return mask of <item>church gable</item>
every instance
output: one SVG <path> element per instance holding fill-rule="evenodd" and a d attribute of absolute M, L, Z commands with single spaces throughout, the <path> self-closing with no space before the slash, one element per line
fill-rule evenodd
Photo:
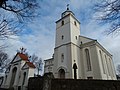
<path fill-rule="evenodd" d="M 89 37 L 80 36 L 80 43 L 83 44 L 90 42 L 95 40 L 96 39 L 87 38 Z"/>
<path fill-rule="evenodd" d="M 24 61 L 28 61 L 28 56 L 22 53 L 17 53 L 13 59 L 11 63 L 19 62 L 19 61 L 23 60 Z"/>

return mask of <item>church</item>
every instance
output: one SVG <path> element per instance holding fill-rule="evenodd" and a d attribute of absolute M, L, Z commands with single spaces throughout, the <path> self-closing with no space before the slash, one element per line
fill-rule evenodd
<path fill-rule="evenodd" d="M 112 55 L 96 40 L 83 36 L 80 35 L 80 24 L 79 20 L 75 17 L 74 13 L 70 10 L 69 11 L 69 7 L 67 7 L 67 10 L 62 13 L 60 19 L 56 21 L 56 32 L 55 45 L 53 57 L 49 59 L 45 60 L 44 73 L 49 73 L 49 72 L 53 73 L 53 74 L 55 78 L 70 79 L 92 79 L 109 80 L 116 80 L 116 77 L 115 70 L 112 58 Z"/>
<path fill-rule="evenodd" d="M 4 79 L 2 84 L 2 88 L 7 88 L 7 89 L 9 88 L 11 90 L 27 90 L 28 82 L 29 77 L 34 77 L 34 74 L 35 66 L 31 61 L 30 63 L 28 55 L 24 53 L 24 48 L 21 48 L 21 52 L 17 52 L 17 53 L 13 59 L 8 66 L 8 67 L 5 73 Z"/>

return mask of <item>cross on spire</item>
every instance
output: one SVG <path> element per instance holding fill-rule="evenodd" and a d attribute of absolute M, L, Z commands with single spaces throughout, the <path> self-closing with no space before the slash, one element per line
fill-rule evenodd
<path fill-rule="evenodd" d="M 20 53 L 25 53 L 26 49 L 22 47 L 20 49 Z"/>
<path fill-rule="evenodd" d="M 67 10 L 69 10 L 69 4 L 67 4 Z"/>

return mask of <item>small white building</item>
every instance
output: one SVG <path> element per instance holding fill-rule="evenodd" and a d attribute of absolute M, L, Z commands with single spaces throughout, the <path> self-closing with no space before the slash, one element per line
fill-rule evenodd
<path fill-rule="evenodd" d="M 52 59 L 45 60 L 45 71 L 43 72 L 47 73 L 52 72 L 55 78 L 67 78 L 84 79 L 97 79 L 112 80 L 116 80 L 115 70 L 112 59 L 112 55 L 96 40 L 85 37 L 80 35 L 80 23 L 76 18 L 73 12 L 68 9 L 70 8 L 67 8 L 67 10 L 61 14 L 61 18 L 57 21 L 56 22 L 56 37 L 55 42 L 54 55 Z"/>
<path fill-rule="evenodd" d="M 14 88 L 16 90 L 27 90 L 28 82 L 29 77 L 34 77 L 34 75 L 35 65 L 29 61 L 28 56 L 25 54 L 21 53 L 17 53 L 11 62 L 5 73 L 4 81 L 3 82 L 2 87 L 5 88 Z"/>

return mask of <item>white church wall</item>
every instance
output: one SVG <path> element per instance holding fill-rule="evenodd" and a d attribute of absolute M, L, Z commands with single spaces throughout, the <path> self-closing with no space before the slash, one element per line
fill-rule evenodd
<path fill-rule="evenodd" d="M 20 68 L 21 68 L 25 65 L 26 61 L 22 60 L 21 60 L 20 64 Z"/>
<path fill-rule="evenodd" d="M 93 77 L 94 79 L 93 72 L 94 71 L 88 71 L 87 68 L 87 63 L 86 56 L 85 49 L 88 49 L 90 52 L 90 48 L 88 47 L 86 47 L 82 49 L 83 57 L 83 67 L 84 65 L 83 69 L 84 67 L 83 73 L 84 71 L 84 79 L 87 79 L 87 77 Z M 90 58 L 90 60 L 91 60 L 91 59 Z M 91 64 L 92 64 L 92 63 L 91 62 Z"/>
<path fill-rule="evenodd" d="M 108 79 L 111 79 L 109 80 L 114 79 L 114 75 L 112 74 L 114 70 L 112 67 L 111 62 L 111 61 L 110 57 L 106 55 L 106 60 L 107 58 L 106 62 L 108 71 Z"/>
<path fill-rule="evenodd" d="M 58 77 L 58 71 L 62 68 L 64 68 L 66 72 L 66 75 L 64 75 L 68 78 L 70 78 L 72 75 L 72 68 L 71 55 L 71 48 L 70 50 L 71 45 L 69 43 L 68 45 L 62 46 L 56 49 L 55 50 L 54 59 L 54 63 L 53 72 L 55 77 Z M 64 55 L 64 59 L 62 62 L 61 57 L 62 53 Z M 66 69 L 67 69 L 67 70 L 66 71 Z"/>
<path fill-rule="evenodd" d="M 45 60 L 44 73 L 54 72 L 53 71 L 53 61 L 54 59 L 52 57 L 51 59 Z"/>
<path fill-rule="evenodd" d="M 110 54 L 106 51 L 104 51 L 106 50 L 102 48 L 104 47 L 99 46 L 93 42 L 91 43 L 87 43 L 89 44 L 82 45 L 81 52 L 82 50 L 81 58 L 85 61 L 80 61 L 83 63 L 84 71 L 83 69 L 84 73 L 82 73 L 83 78 L 86 78 L 91 76 L 92 78 L 92 75 L 94 79 L 107 79 L 105 80 L 111 79 L 109 80 L 114 79 L 116 79 L 115 72 L 112 60 L 111 54 Z M 91 71 L 87 71 L 87 66 L 86 61 L 85 50 L 86 48 L 89 49 L 90 55 L 90 57 L 92 69 Z M 102 59 L 101 61 L 101 59 L 99 51 L 101 51 L 103 61 Z M 103 65 L 104 67 L 105 73 L 103 73 Z"/>
<path fill-rule="evenodd" d="M 83 57 L 83 62 L 84 66 L 83 64 L 84 70 L 83 69 L 84 72 L 84 78 L 86 78 L 86 79 L 90 77 L 93 77 L 93 79 L 100 79 L 101 77 L 100 68 L 97 56 L 97 54 L 95 46 L 92 46 L 88 47 L 84 47 L 82 51 L 83 55 L 82 53 Z M 89 71 L 88 72 L 87 63 L 85 50 L 86 49 L 90 50 L 89 51 L 90 58 L 91 70 Z"/>
<path fill-rule="evenodd" d="M 67 66 L 67 67 L 69 71 L 69 73 L 66 73 L 66 77 L 70 78 L 74 76 L 71 76 L 74 74 L 72 72 L 73 68 L 72 70 L 73 66 L 72 68 L 72 62 L 70 61 L 73 61 L 72 56 L 72 47 L 71 49 L 72 45 L 73 44 L 70 44 L 66 46 L 67 48 L 66 52 L 67 50 L 67 64 L 66 62 Z"/>
<path fill-rule="evenodd" d="M 55 78 L 59 75 L 58 74 L 55 67 L 57 67 L 58 60 L 57 59 L 58 53 L 58 49 L 54 49 L 54 59 L 53 64 L 54 62 L 53 70 L 53 74 Z M 46 71 L 45 70 L 45 72 L 46 72 Z"/>
<path fill-rule="evenodd" d="M 81 72 L 79 78 L 81 79 L 85 79 L 85 72 L 86 68 L 85 63 L 85 58 L 84 49 L 81 48 L 80 51 L 80 65 L 79 63 L 81 70 L 80 68 Z"/>
<path fill-rule="evenodd" d="M 64 25 L 70 22 L 70 21 L 69 17 L 64 17 L 64 18 L 59 20 L 59 21 L 56 22 L 56 30 L 62 26 L 62 21 L 64 21 Z"/>
<path fill-rule="evenodd" d="M 67 47 L 65 46 L 60 46 L 62 47 L 58 48 L 58 53 L 57 58 L 58 62 L 57 63 L 57 67 L 56 67 L 58 71 L 55 72 L 58 72 L 60 68 L 58 67 L 61 67 L 62 69 L 62 67 L 66 69 L 68 68 L 68 65 L 66 64 L 70 63 L 66 60 L 69 60 L 66 58 L 70 56 L 67 55 Z M 62 56 L 61 58 L 62 54 L 64 55 L 64 59 L 62 61 Z M 69 71 L 68 70 L 68 72 L 69 72 Z"/>
<path fill-rule="evenodd" d="M 112 59 L 110 57 L 111 69 L 113 70 L 112 74 L 113 80 L 117 80 L 115 69 L 115 67 Z"/>
<path fill-rule="evenodd" d="M 91 46 L 91 51 L 90 51 L 92 63 L 93 71 L 94 79 L 102 79 L 101 71 L 100 68 L 100 64 L 97 53 L 96 45 L 92 45 L 94 46 Z"/>
<path fill-rule="evenodd" d="M 81 77 L 80 76 L 81 69 L 80 64 L 80 48 L 77 46 L 73 44 L 71 46 L 72 51 L 71 49 L 71 57 L 72 65 L 71 63 L 72 74 L 72 78 L 74 78 L 74 71 L 73 66 L 75 62 L 76 64 L 78 69 L 77 70 L 77 78 Z"/>
<path fill-rule="evenodd" d="M 79 78 L 80 74 L 79 76 L 80 70 L 79 71 L 80 67 L 79 66 L 81 65 L 77 65 L 80 63 L 80 51 L 79 47 L 76 46 L 72 44 L 67 44 L 69 45 L 62 46 L 58 48 L 57 52 L 55 52 L 55 57 L 57 53 L 57 60 L 56 61 L 58 62 L 53 64 L 56 65 L 57 63 L 56 69 L 57 67 L 58 71 L 55 72 L 58 72 L 59 70 L 59 67 L 63 67 L 67 69 L 66 76 L 68 78 L 72 78 L 70 77 L 74 78 L 73 68 L 73 64 L 76 63 L 78 68 L 77 71 L 77 78 Z M 61 61 L 61 57 L 62 53 L 64 55 L 64 59 L 65 60 Z"/>
<path fill-rule="evenodd" d="M 67 17 L 63 19 L 64 21 L 64 25 L 61 24 L 62 22 L 63 21 L 58 21 L 60 22 L 56 23 L 56 28 L 57 28 L 56 31 L 56 42 L 55 47 L 58 47 L 59 46 L 70 42 L 70 30 L 69 32 L 70 27 L 69 29 L 70 25 L 69 22 L 70 22 L 69 17 Z M 60 24 L 60 27 L 57 27 L 57 24 L 58 26 Z M 62 38 L 63 35 L 63 40 Z"/>
<path fill-rule="evenodd" d="M 72 23 L 72 26 L 75 26 L 75 28 L 77 28 L 79 31 L 80 32 L 80 22 L 73 15 L 70 15 L 70 21 Z M 74 21 L 76 21 L 74 22 Z M 76 23 L 75 23 L 76 22 Z M 79 34 L 80 34 L 80 33 Z"/>
<path fill-rule="evenodd" d="M 34 68 L 29 68 L 28 77 L 28 78 L 33 77 L 34 77 Z"/>
<path fill-rule="evenodd" d="M 70 24 L 71 22 L 70 27 L 71 29 L 70 34 L 71 38 L 71 42 L 79 46 L 79 41 L 80 29 L 80 25 L 78 21 L 74 18 L 72 18 L 74 17 L 70 15 Z"/>
<path fill-rule="evenodd" d="M 57 68 L 59 68 L 59 65 L 64 67 L 66 63 L 66 61 L 64 61 L 66 58 L 65 56 L 62 63 L 61 56 L 62 54 L 65 55 L 67 54 L 65 54 L 66 50 L 66 46 L 62 46 L 58 48 L 58 54 L 59 52 L 58 56 L 57 60 L 58 58 L 58 64 Z M 63 63 L 64 62 L 64 65 Z"/>
<path fill-rule="evenodd" d="M 97 53 L 100 64 L 101 74 L 102 72 L 102 78 L 105 79 L 111 79 L 109 80 L 113 79 L 111 80 L 116 80 L 115 71 L 112 60 L 112 56 L 109 54 L 108 54 L 103 50 L 99 47 L 97 45 L 96 49 L 97 47 Z M 101 53 L 102 56 L 100 56 L 100 51 Z"/>
<path fill-rule="evenodd" d="M 102 76 L 103 79 L 107 79 L 106 71 L 105 67 L 105 63 L 103 57 L 103 51 L 99 48 L 97 46 L 97 51 L 98 59 L 100 64 L 100 68 Z M 101 51 L 101 55 L 100 57 L 100 53 Z"/>

